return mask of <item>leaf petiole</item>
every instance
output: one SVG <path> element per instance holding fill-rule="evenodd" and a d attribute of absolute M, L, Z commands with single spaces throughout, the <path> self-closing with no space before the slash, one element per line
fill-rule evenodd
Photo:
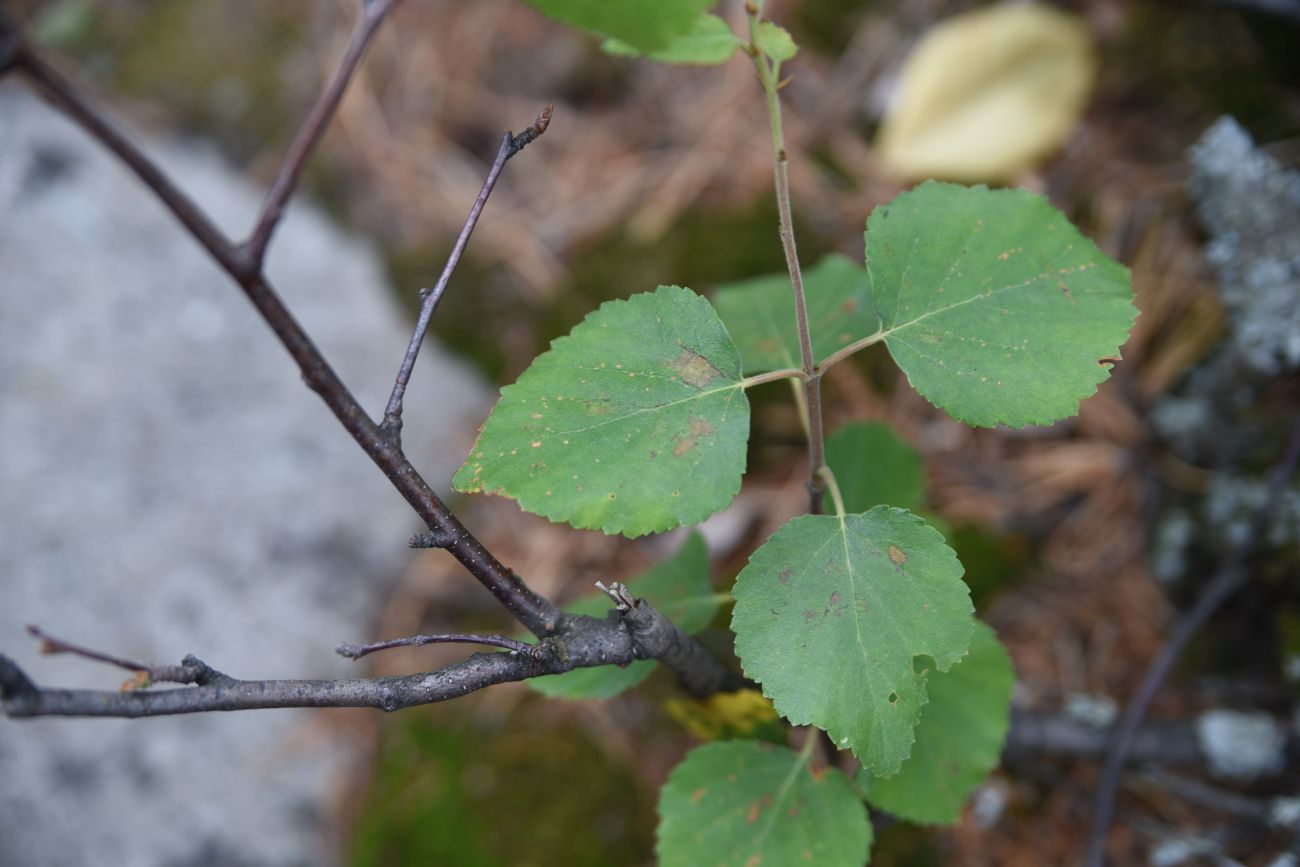
<path fill-rule="evenodd" d="M 817 368 L 819 374 L 835 364 L 866 348 L 882 341 L 887 334 L 883 329 L 873 334 L 853 342 L 845 346 L 823 359 Z"/>
<path fill-rule="evenodd" d="M 808 377 L 803 370 L 795 368 L 788 368 L 755 375 L 741 380 L 741 387 L 747 389 L 753 386 L 783 379 L 788 379 L 805 381 Z"/>
<path fill-rule="evenodd" d="M 829 466 L 825 464 L 818 469 L 818 474 L 825 484 L 831 496 L 835 508 L 835 512 L 837 516 L 843 517 L 846 512 L 843 499 L 838 485 L 833 472 Z"/>

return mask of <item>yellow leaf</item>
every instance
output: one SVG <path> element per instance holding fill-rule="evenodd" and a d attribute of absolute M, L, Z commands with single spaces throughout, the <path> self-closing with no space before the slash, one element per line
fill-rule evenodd
<path fill-rule="evenodd" d="M 953 17 L 930 30 L 905 61 L 894 100 L 884 120 L 875 146 L 885 168 L 904 179 L 939 178 L 969 182 L 1006 180 L 1061 146 L 1073 130 L 1084 108 L 1097 70 L 1090 32 L 1078 17 L 1036 5 L 1002 5 Z"/>
<path fill-rule="evenodd" d="M 705 699 L 688 699 L 676 698 L 668 700 L 665 705 L 668 714 L 696 738 L 705 741 L 737 737 L 753 737 L 761 734 L 763 729 L 776 722 L 778 715 L 770 701 L 757 690 L 747 689 L 735 692 L 715 694 Z"/>

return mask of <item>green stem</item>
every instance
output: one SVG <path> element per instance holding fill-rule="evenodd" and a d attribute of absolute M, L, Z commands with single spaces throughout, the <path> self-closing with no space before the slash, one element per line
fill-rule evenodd
<path fill-rule="evenodd" d="M 798 257 L 793 225 L 788 167 L 779 97 L 780 64 L 765 56 L 756 46 L 757 29 L 761 13 L 761 3 L 748 5 L 750 38 L 749 53 L 755 64 L 765 95 L 774 153 L 774 178 L 780 228 L 780 236 L 794 296 L 808 416 L 811 512 L 820 514 L 824 489 L 820 468 L 826 464 L 821 404 L 821 381 L 813 355 L 804 286 Z"/>
<path fill-rule="evenodd" d="M 830 492 L 837 515 L 841 517 L 845 516 L 845 508 L 841 493 L 832 470 L 828 465 L 823 465 L 819 470 L 819 474 L 826 485 L 828 491 Z"/>
<path fill-rule="evenodd" d="M 856 353 L 883 340 L 885 336 L 884 330 L 868 336 L 845 346 L 828 356 L 818 367 L 818 374 L 823 372 L 835 364 Z"/>
<path fill-rule="evenodd" d="M 741 386 L 747 389 L 753 386 L 769 382 L 785 379 L 800 380 L 806 377 L 805 371 L 797 368 L 787 368 L 756 375 L 742 379 Z"/>

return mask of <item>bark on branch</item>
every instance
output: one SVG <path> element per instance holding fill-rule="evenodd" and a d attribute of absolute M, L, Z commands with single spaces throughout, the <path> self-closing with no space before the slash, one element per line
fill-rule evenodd
<path fill-rule="evenodd" d="M 192 686 L 168 689 L 88 690 L 38 687 L 10 658 L 0 655 L 0 702 L 8 717 L 73 716 L 140 717 L 204 712 L 296 707 L 368 707 L 391 711 L 460 697 L 491 685 L 601 665 L 625 665 L 637 659 L 657 659 L 676 674 L 686 690 L 698 695 L 741 688 L 746 682 L 727 668 L 643 599 L 631 609 L 614 611 L 604 620 L 564 614 L 558 631 L 527 652 L 477 653 L 463 661 L 434 671 L 397 677 L 320 680 L 240 680 L 222 673 L 187 655 L 180 668 L 193 673 Z"/>

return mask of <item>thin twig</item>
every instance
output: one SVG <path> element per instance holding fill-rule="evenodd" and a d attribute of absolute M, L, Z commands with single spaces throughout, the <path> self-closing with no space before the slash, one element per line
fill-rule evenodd
<path fill-rule="evenodd" d="M 820 471 L 825 462 L 824 437 L 821 403 L 821 383 L 812 348 L 806 298 L 794 231 L 788 168 L 788 156 L 785 145 L 779 95 L 780 85 L 780 63 L 768 59 L 757 47 L 757 30 L 762 4 L 750 4 L 747 8 L 751 38 L 749 52 L 756 66 L 765 95 L 774 154 L 774 182 L 779 218 L 779 232 L 794 297 L 808 419 L 809 478 L 810 512 L 820 515 L 825 487 Z"/>
<path fill-rule="evenodd" d="M 179 682 L 198 684 L 191 688 L 121 692 L 40 689 L 8 658 L 0 655 L 0 699 L 8 716 L 76 715 L 133 717 L 206 711 L 277 707 L 369 706 L 389 710 L 457 697 L 492 684 L 585 667 L 656 658 L 675 673 L 686 689 L 699 695 L 738 687 L 746 683 L 649 604 L 640 603 L 604 621 L 565 614 L 503 566 L 439 499 L 402 452 L 368 416 L 279 297 L 259 267 L 250 267 L 248 248 L 259 263 L 275 223 L 312 146 L 337 106 L 337 98 L 322 98 L 298 135 L 280 175 L 264 210 L 267 241 L 240 249 L 69 80 L 61 75 L 24 40 L 10 17 L 0 8 L 0 73 L 21 69 L 51 101 L 132 169 L 244 292 L 299 367 L 304 380 L 429 527 L 416 541 L 444 547 L 528 629 L 544 640 L 526 653 L 480 654 L 436 672 L 407 677 L 322 681 L 238 681 L 214 670 L 190 655 L 179 667 L 145 667 L 144 672 L 178 672 Z M 139 664 L 60 641 L 50 647 L 140 671 Z M 550 118 L 549 106 L 534 126 L 508 140 L 512 155 L 543 132 Z M 365 14 L 379 16 L 396 0 L 365 0 Z M 333 78 L 341 92 L 351 73 L 337 73 Z"/>
<path fill-rule="evenodd" d="M 1255 542 L 1262 534 L 1276 513 L 1284 489 L 1300 461 L 1300 419 L 1296 420 L 1282 459 L 1270 475 L 1266 500 L 1255 516 L 1250 532 L 1233 550 L 1205 587 L 1195 606 L 1179 624 L 1148 667 L 1114 732 L 1096 796 L 1094 812 L 1085 861 L 1086 867 L 1102 867 L 1105 862 L 1105 844 L 1113 820 L 1116 796 L 1133 737 L 1152 701 L 1187 644 L 1227 599 L 1246 582 L 1249 574 L 1244 565 Z"/>
<path fill-rule="evenodd" d="M 527 628 L 539 637 L 553 633 L 560 619 L 560 609 L 528 588 L 514 573 L 501 564 L 449 510 L 397 446 L 390 442 L 346 387 L 262 273 L 249 271 L 233 245 L 201 210 L 164 175 L 151 160 L 118 130 L 72 82 L 58 73 L 20 36 L 16 67 L 34 81 L 45 95 L 132 169 L 242 289 L 297 364 L 307 385 L 317 392 L 341 424 L 425 522 L 431 532 L 454 539 L 446 548 Z"/>
<path fill-rule="evenodd" d="M 504 135 L 496 156 L 437 282 L 434 287 L 421 293 L 422 303 L 417 321 L 399 369 L 385 410 L 381 428 L 396 444 L 400 442 L 404 395 L 422 343 L 435 311 L 464 252 L 482 211 L 507 161 L 544 132 L 549 125 L 553 110 L 553 105 L 547 105 L 539 114 L 534 124 L 515 137 L 508 130 Z"/>
<path fill-rule="evenodd" d="M 333 117 L 370 43 L 388 13 L 395 4 L 395 0 L 362 0 L 358 18 L 343 54 L 326 85 L 298 130 L 283 159 L 265 198 L 256 223 L 248 238 L 239 247 L 238 253 L 243 267 L 251 274 L 262 271 L 268 245 L 311 155 Z"/>
<path fill-rule="evenodd" d="M 19 34 L 14 68 L 29 78 L 39 91 L 132 170 L 140 179 L 164 204 L 185 228 L 226 271 L 233 274 L 240 268 L 234 244 L 185 193 L 180 190 L 144 153 L 134 146 L 108 117 L 100 111 L 82 91 L 34 50 Z"/>
<path fill-rule="evenodd" d="M 149 682 L 165 682 L 185 684 L 204 682 L 220 675 L 190 657 L 181 666 L 151 665 L 112 655 L 54 637 L 33 624 L 26 627 L 29 634 L 40 640 L 40 652 L 44 654 L 69 654 L 121 668 L 144 676 L 145 680 L 134 683 L 133 687 L 147 686 Z"/>
<path fill-rule="evenodd" d="M 537 646 L 503 636 L 491 635 L 448 633 L 432 635 L 419 635 L 360 645 L 344 643 L 337 646 L 336 651 L 339 655 L 355 660 L 375 652 L 400 647 L 415 647 L 438 643 L 455 643 L 478 644 L 504 648 L 514 653 L 523 653 L 532 654 Z"/>
<path fill-rule="evenodd" d="M 700 696 L 748 685 L 649 603 L 636 599 L 633 606 L 603 620 L 566 614 L 556 634 L 535 645 L 518 644 L 518 653 L 477 653 L 463 661 L 432 672 L 396 677 L 325 680 L 287 680 L 243 681 L 221 674 L 192 657 L 186 657 L 180 668 L 195 671 L 194 687 L 162 690 L 139 689 L 128 691 L 45 689 L 34 684 L 13 660 L 0 654 L 0 701 L 9 717 L 64 716 L 137 717 L 266 708 L 309 707 L 372 707 L 388 711 L 452 699 L 495 684 L 566 672 L 578 668 L 626 664 L 639 659 L 656 659 L 674 672 L 685 690 Z M 495 636 L 456 636 L 478 641 Z"/>
<path fill-rule="evenodd" d="M 1269 800 L 1246 796 L 1232 791 L 1219 788 L 1158 768 L 1148 768 L 1141 774 L 1145 779 L 1188 803 L 1253 821 L 1263 825 L 1270 824 L 1273 814 L 1272 805 Z"/>

